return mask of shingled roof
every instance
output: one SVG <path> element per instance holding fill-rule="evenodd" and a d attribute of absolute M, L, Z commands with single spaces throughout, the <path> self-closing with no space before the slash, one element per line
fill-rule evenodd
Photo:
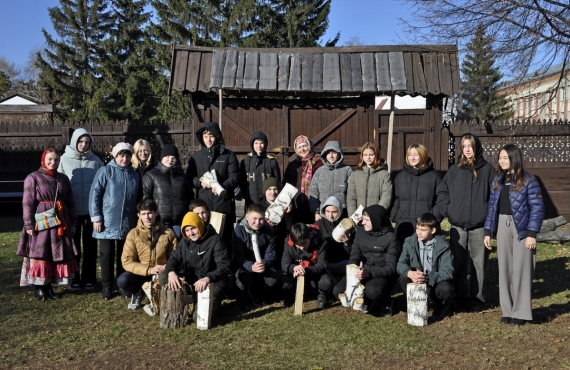
<path fill-rule="evenodd" d="M 267 49 L 194 47 L 175 45 L 172 51 L 171 77 L 169 91 L 208 92 L 221 88 L 233 95 L 246 95 L 255 91 L 268 95 L 289 96 L 302 95 L 376 95 L 394 92 L 413 95 L 451 95 L 460 91 L 457 47 L 453 45 L 377 46 L 321 48 L 301 48 L 291 49 L 283 48 Z"/>

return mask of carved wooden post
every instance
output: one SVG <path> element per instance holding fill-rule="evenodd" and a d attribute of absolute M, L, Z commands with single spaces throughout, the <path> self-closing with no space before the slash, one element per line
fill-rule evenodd
<path fill-rule="evenodd" d="M 188 317 L 188 313 L 186 301 L 186 293 L 184 288 L 176 290 L 171 290 L 165 287 L 165 288 L 161 290 L 160 301 L 160 328 L 180 328 L 186 325 Z"/>
<path fill-rule="evenodd" d="M 426 284 L 409 283 L 407 286 L 407 310 L 408 324 L 414 326 L 426 326 L 428 321 L 427 287 Z"/>
<path fill-rule="evenodd" d="M 361 310 L 364 302 L 363 298 L 364 294 L 364 287 L 361 283 L 356 277 L 356 273 L 360 271 L 360 267 L 354 264 L 350 264 L 346 266 L 346 286 L 345 297 L 340 297 L 341 301 L 345 300 L 348 307 L 351 307 L 356 310 Z"/>
<path fill-rule="evenodd" d="M 213 303 L 214 299 L 213 294 L 213 290 L 214 284 L 210 283 L 206 289 L 202 292 L 198 293 L 197 306 L 197 315 L 196 320 L 197 328 L 201 330 L 208 330 L 211 326 L 211 320 L 213 308 Z"/>

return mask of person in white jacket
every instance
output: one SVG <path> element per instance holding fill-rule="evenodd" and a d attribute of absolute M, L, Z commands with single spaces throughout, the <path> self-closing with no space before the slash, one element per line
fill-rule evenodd
<path fill-rule="evenodd" d="M 57 171 L 68 176 L 71 183 L 73 195 L 77 210 L 77 224 L 74 235 L 74 240 L 78 253 L 75 258 L 79 268 L 71 282 L 70 291 L 78 291 L 82 289 L 91 290 L 95 288 L 96 278 L 97 246 L 97 241 L 93 236 L 93 226 L 89 214 L 89 194 L 92 182 L 97 171 L 104 163 L 91 151 L 93 139 L 89 131 L 83 128 L 78 128 L 73 133 L 62 157 Z M 79 264 L 83 254 L 83 265 Z"/>

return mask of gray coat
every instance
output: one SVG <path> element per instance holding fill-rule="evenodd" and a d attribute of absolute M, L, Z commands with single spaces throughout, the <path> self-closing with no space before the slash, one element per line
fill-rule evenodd
<path fill-rule="evenodd" d="M 102 162 L 91 150 L 93 143 L 93 139 L 88 130 L 83 128 L 79 128 L 74 131 L 70 141 L 70 145 L 67 145 L 64 153 L 61 157 L 60 163 L 57 171 L 68 176 L 70 182 L 77 211 L 77 215 L 89 215 L 89 193 L 94 178 L 99 168 L 103 166 Z M 80 137 L 88 134 L 91 139 L 90 149 L 83 153 L 77 151 L 77 143 Z"/>
<path fill-rule="evenodd" d="M 337 197 L 341 202 L 343 208 L 346 208 L 347 204 L 346 200 L 348 179 L 353 172 L 351 167 L 343 163 L 344 157 L 340 144 L 336 141 L 329 141 L 321 153 L 322 166 L 318 168 L 313 176 L 309 192 L 309 207 L 313 213 L 319 213 L 320 205 L 332 196 Z M 333 164 L 329 163 L 326 159 L 326 155 L 331 150 L 340 154 L 340 158 Z"/>
<path fill-rule="evenodd" d="M 366 166 L 359 170 L 353 172 L 348 181 L 347 204 L 348 215 L 351 215 L 361 204 L 365 208 L 372 205 L 377 204 L 389 210 L 392 198 L 392 184 L 389 173 L 387 169 L 387 165 L 385 163 L 373 169 Z"/>

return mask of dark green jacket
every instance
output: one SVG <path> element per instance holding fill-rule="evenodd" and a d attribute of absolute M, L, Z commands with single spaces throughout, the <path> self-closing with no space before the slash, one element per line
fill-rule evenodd
<path fill-rule="evenodd" d="M 429 278 L 428 285 L 433 286 L 443 281 L 452 281 L 453 277 L 453 256 L 450 248 L 444 236 L 436 235 L 435 238 L 436 241 L 433 250 L 433 254 L 432 271 L 428 273 Z M 425 271 L 421 262 L 419 244 L 417 236 L 415 234 L 405 239 L 402 253 L 397 264 L 397 272 L 402 276 L 407 277 L 407 273 L 411 270 L 418 270 Z"/>

